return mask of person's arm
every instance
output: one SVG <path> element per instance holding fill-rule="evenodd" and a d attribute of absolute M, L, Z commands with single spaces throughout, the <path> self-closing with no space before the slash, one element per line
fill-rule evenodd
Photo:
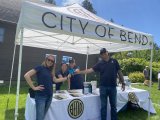
<path fill-rule="evenodd" d="M 53 77 L 53 81 L 56 83 L 63 82 L 67 80 L 68 80 L 68 75 L 67 77 L 57 78 L 54 76 Z"/>
<path fill-rule="evenodd" d="M 63 82 L 68 79 L 68 77 L 64 77 L 60 74 L 59 74 L 58 76 L 59 78 L 56 78 L 55 73 L 55 64 L 54 67 L 51 73 L 52 73 L 54 83 L 55 82 L 56 83 Z M 60 75 L 63 77 L 60 77 L 59 76 Z"/>
<path fill-rule="evenodd" d="M 67 77 L 68 85 L 68 89 L 70 89 L 70 75 L 69 73 Z M 65 78 L 60 74 L 59 73 L 58 78 Z"/>
<path fill-rule="evenodd" d="M 43 85 L 35 86 L 34 85 L 31 77 L 36 74 L 36 70 L 32 69 L 31 70 L 27 72 L 24 76 L 24 77 L 26 80 L 29 86 L 34 90 L 40 90 L 40 91 L 44 89 Z"/>
<path fill-rule="evenodd" d="M 60 74 L 59 73 L 58 78 L 62 78 L 64 77 Z"/>
<path fill-rule="evenodd" d="M 122 91 L 126 90 L 125 89 L 125 86 L 123 74 L 122 74 L 121 70 L 118 70 L 118 74 L 120 82 L 122 85 Z"/>
<path fill-rule="evenodd" d="M 91 69 L 88 69 L 76 72 L 76 73 L 81 74 L 88 74 L 94 72 L 93 68 L 89 68 Z"/>
<path fill-rule="evenodd" d="M 70 90 L 70 77 L 68 77 L 68 90 Z M 70 74 L 69 73 L 69 75 L 70 75 Z"/>

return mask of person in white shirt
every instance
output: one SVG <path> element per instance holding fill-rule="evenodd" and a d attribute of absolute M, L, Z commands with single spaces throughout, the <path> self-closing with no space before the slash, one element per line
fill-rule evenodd
<path fill-rule="evenodd" d="M 160 70 L 158 73 L 158 90 L 160 90 Z"/>

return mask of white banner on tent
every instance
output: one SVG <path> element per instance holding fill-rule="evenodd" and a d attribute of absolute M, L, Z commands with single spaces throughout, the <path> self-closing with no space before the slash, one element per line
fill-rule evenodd
<path fill-rule="evenodd" d="M 114 47 L 115 45 L 116 49 L 115 50 L 111 50 L 111 52 L 116 52 L 116 50 L 117 49 L 121 49 L 117 51 L 125 51 L 127 47 L 129 47 L 125 45 L 131 45 L 136 47 L 131 47 L 127 48 L 127 50 L 132 50 L 136 48 L 136 50 L 141 49 L 150 49 L 153 41 L 153 39 L 151 35 L 133 30 L 124 27 L 119 25 L 114 24 L 108 21 L 106 21 L 99 17 L 91 13 L 83 8 L 79 5 L 78 4 L 74 4 L 70 6 L 64 7 L 60 7 L 46 6 L 39 4 L 27 2 L 25 2 L 22 7 L 22 11 L 18 24 L 18 31 L 20 31 L 19 29 L 23 26 L 24 28 L 41 31 L 36 34 L 32 31 L 27 33 L 26 36 L 24 31 L 25 40 L 24 38 L 24 43 L 23 45 L 36 47 L 45 48 L 46 46 L 43 45 L 47 45 L 49 50 L 54 48 L 47 44 L 49 44 L 53 42 L 56 43 L 56 46 L 61 46 L 56 48 L 56 49 L 64 51 L 63 47 L 64 48 L 69 47 L 73 49 L 74 44 L 77 51 L 77 46 L 75 45 L 76 43 L 81 45 L 85 44 L 97 44 L 99 50 L 100 46 L 97 43 L 108 45 L 108 49 L 110 45 Z M 45 39 L 45 42 L 41 43 L 42 45 L 41 44 L 40 46 L 40 42 L 36 43 L 34 41 L 30 40 L 34 37 L 41 36 L 42 38 L 42 34 L 47 36 L 51 36 Z M 57 35 L 55 39 L 50 37 L 54 35 Z M 67 35 L 74 36 L 74 38 L 72 37 L 65 36 Z M 65 48 L 65 51 L 67 51 L 71 52 L 71 50 L 66 50 Z M 116 46 L 119 42 L 121 45 Z M 20 39 L 17 39 L 18 44 Z M 72 44 L 72 47 L 69 45 L 66 44 Z M 56 42 L 60 40 L 63 42 Z M 89 46 L 91 49 L 92 51 L 92 47 Z M 94 54 L 92 53 L 88 52 L 90 53 L 88 54 Z M 85 51 L 86 54 L 86 49 L 83 52 Z M 86 46 L 85 47 L 82 48 L 86 48 Z M 34 43 L 33 45 L 31 44 Z"/>

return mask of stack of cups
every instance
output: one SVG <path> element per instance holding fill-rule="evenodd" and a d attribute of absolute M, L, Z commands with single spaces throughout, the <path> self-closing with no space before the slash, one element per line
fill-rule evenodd
<path fill-rule="evenodd" d="M 97 81 L 91 81 L 92 88 L 92 92 L 96 92 L 97 85 Z"/>

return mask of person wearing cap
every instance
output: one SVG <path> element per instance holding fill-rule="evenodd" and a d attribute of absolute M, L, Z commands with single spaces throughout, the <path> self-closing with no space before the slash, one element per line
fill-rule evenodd
<path fill-rule="evenodd" d="M 144 73 L 145 80 L 149 80 L 149 67 L 147 65 L 143 71 L 143 75 Z"/>
<path fill-rule="evenodd" d="M 160 90 L 160 70 L 158 73 L 158 90 Z"/>
<path fill-rule="evenodd" d="M 75 58 L 74 60 L 73 58 L 69 60 L 69 67 L 68 71 L 71 76 L 69 82 L 68 81 L 69 89 L 73 90 L 71 89 L 83 89 L 83 83 L 84 81 L 82 75 L 78 74 L 74 74 L 77 73 L 79 70 L 80 72 L 80 67 L 76 65 Z"/>
<path fill-rule="evenodd" d="M 37 66 L 34 68 L 28 71 L 24 76 L 24 77 L 29 85 L 35 92 L 35 96 L 36 112 L 36 120 L 44 120 L 44 118 L 52 101 L 53 91 L 52 84 L 53 80 L 55 82 L 62 82 L 68 79 L 68 77 L 61 78 L 57 79 L 55 76 L 54 69 L 55 63 L 55 59 L 53 55 L 49 54 L 45 59 L 42 64 L 42 65 Z M 36 87 L 33 83 L 32 76 L 36 75 L 37 79 L 36 80 L 37 84 Z"/>
<path fill-rule="evenodd" d="M 106 120 L 107 118 L 107 99 L 109 96 L 109 100 L 111 108 L 111 120 L 117 120 L 117 110 L 116 106 L 117 102 L 117 88 L 116 90 L 117 83 L 116 78 L 117 80 L 117 74 L 122 85 L 122 91 L 126 90 L 125 89 L 125 85 L 123 75 L 120 68 L 119 64 L 117 60 L 110 57 L 108 51 L 104 48 L 103 47 L 100 51 L 100 55 L 102 59 L 92 67 L 92 68 L 77 72 L 80 74 L 85 74 L 95 72 L 99 72 L 100 74 L 100 81 L 99 85 L 100 91 L 101 111 L 101 120 Z"/>
<path fill-rule="evenodd" d="M 56 78 L 62 78 L 67 77 L 69 73 L 67 69 L 68 67 L 66 63 L 61 63 L 61 69 L 57 72 L 56 73 Z M 61 85 L 62 87 L 63 82 L 58 82 L 60 83 L 56 83 L 56 90 L 60 90 Z"/>

